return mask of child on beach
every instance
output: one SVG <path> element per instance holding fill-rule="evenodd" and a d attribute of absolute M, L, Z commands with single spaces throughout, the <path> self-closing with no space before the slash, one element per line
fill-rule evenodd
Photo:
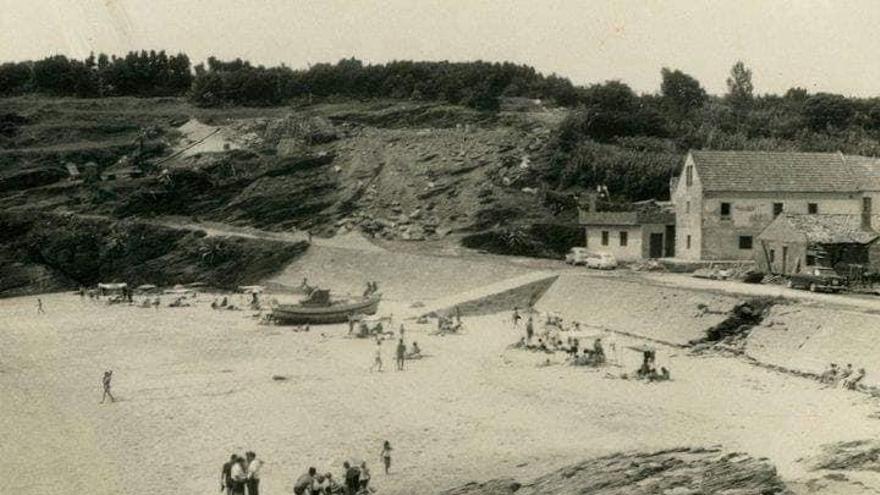
<path fill-rule="evenodd" d="M 383 445 L 381 456 L 382 460 L 384 464 L 385 474 L 387 475 L 389 472 L 391 464 L 391 454 L 392 448 L 389 441 L 386 440 Z"/>
<path fill-rule="evenodd" d="M 370 368 L 370 372 L 377 368 L 380 373 L 382 371 L 382 367 L 381 344 L 381 340 L 377 338 L 377 344 L 374 361 Z"/>

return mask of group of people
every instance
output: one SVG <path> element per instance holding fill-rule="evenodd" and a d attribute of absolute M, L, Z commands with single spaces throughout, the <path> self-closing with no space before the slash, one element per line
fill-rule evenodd
<path fill-rule="evenodd" d="M 855 373 L 851 364 L 847 364 L 845 368 L 838 367 L 837 363 L 831 363 L 828 369 L 820 375 L 820 381 L 825 384 L 834 387 L 838 386 L 850 390 L 855 390 L 866 375 L 865 368 L 859 368 Z"/>
<path fill-rule="evenodd" d="M 220 492 L 225 491 L 226 495 L 259 495 L 260 472 L 262 465 L 262 461 L 256 457 L 255 452 L 247 451 L 244 457 L 237 454 L 232 454 L 229 461 L 223 464 L 220 480 Z"/>
<path fill-rule="evenodd" d="M 417 342 L 413 341 L 410 351 L 407 348 L 404 339 L 405 328 L 402 324 L 399 331 L 399 338 L 395 350 L 395 366 L 398 371 L 403 371 L 407 360 L 423 358 L 422 352 Z M 370 368 L 370 372 L 375 371 L 383 372 L 382 345 L 383 340 L 380 335 L 376 340 L 376 345 L 373 362 Z"/>
<path fill-rule="evenodd" d="M 348 460 L 343 465 L 343 474 L 341 478 L 341 483 L 329 472 L 320 474 L 315 467 L 311 467 L 295 481 L 293 489 L 294 495 L 366 495 L 376 491 L 370 484 L 372 476 L 365 461 L 353 466 Z M 389 441 L 384 441 L 380 457 L 384 465 L 385 475 L 389 474 L 391 466 L 391 456 L 392 448 Z"/>
<path fill-rule="evenodd" d="M 643 350 L 643 360 L 642 364 L 636 372 L 636 379 L 644 379 L 649 382 L 666 381 L 671 380 L 671 375 L 669 371 L 666 367 L 660 367 L 658 371 L 656 364 L 656 351 L 652 350 Z"/>

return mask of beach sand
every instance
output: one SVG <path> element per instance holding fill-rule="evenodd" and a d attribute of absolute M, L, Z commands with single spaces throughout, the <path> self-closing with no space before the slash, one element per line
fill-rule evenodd
<path fill-rule="evenodd" d="M 817 383 L 768 371 L 725 357 L 692 357 L 673 347 L 658 346 L 658 364 L 670 367 L 674 381 L 657 385 L 611 377 L 636 369 L 641 356 L 625 347 L 638 341 L 605 333 L 606 350 L 619 364 L 599 371 L 562 365 L 538 366 L 547 358 L 559 363 L 563 358 L 506 348 L 522 335 L 510 325 L 508 313 L 465 319 L 465 334 L 445 337 L 428 335 L 436 327 L 407 322 L 407 341 L 417 340 L 428 358 L 408 363 L 404 373 L 393 370 L 393 341 L 382 344 L 386 371 L 370 373 L 375 341 L 348 338 L 346 325 L 313 327 L 310 333 L 296 333 L 285 327 L 259 325 L 250 311 L 211 311 L 211 295 L 201 295 L 195 307 L 148 309 L 95 303 L 70 294 L 42 295 L 47 314 L 37 314 L 35 296 L 0 300 L 3 328 L 0 332 L 0 442 L 9 456 L 0 465 L 4 493 L 51 495 L 78 492 L 93 494 L 217 493 L 220 467 L 231 453 L 254 449 L 264 461 L 263 493 L 290 493 L 293 481 L 311 465 L 339 476 L 344 459 L 365 459 L 372 468 L 374 485 L 384 494 L 430 493 L 471 481 L 507 476 L 525 479 L 595 455 L 634 449 L 716 445 L 770 458 L 785 479 L 809 479 L 797 459 L 816 453 L 818 446 L 834 441 L 877 437 L 880 423 L 869 417 L 877 405 L 864 395 L 821 388 Z M 114 369 L 115 404 L 100 404 L 103 370 Z M 548 293 L 543 304 L 559 312 L 574 311 L 575 301 Z M 389 440 L 394 448 L 391 475 L 383 474 L 379 457 L 383 440 Z M 402 314 L 405 302 L 383 303 L 380 312 Z M 584 336 L 602 334 L 587 328 Z M 395 296 L 407 292 L 394 286 Z"/>

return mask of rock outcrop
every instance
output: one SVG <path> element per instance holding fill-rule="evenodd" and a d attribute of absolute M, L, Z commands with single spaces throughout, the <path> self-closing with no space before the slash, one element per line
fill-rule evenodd
<path fill-rule="evenodd" d="M 528 482 L 519 483 L 511 479 L 501 479 L 480 483 L 472 483 L 444 492 L 440 495 L 571 495 L 579 494 L 610 495 L 781 495 L 790 493 L 769 462 L 739 453 L 725 453 L 719 449 L 681 448 L 648 453 L 622 453 L 596 458 L 566 467 Z"/>

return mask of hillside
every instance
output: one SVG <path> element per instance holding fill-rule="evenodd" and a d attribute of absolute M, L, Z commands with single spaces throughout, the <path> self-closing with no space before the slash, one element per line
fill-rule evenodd
<path fill-rule="evenodd" d="M 456 238 L 469 233 L 508 229 L 515 225 L 570 223 L 574 215 L 555 217 L 544 203 L 535 163 L 566 112 L 538 107 L 527 111 L 482 112 L 453 105 L 399 101 L 339 102 L 268 108 L 200 109 L 178 98 L 111 98 L 87 100 L 30 96 L 0 100 L 0 113 L 7 124 L 0 140 L 0 210 L 13 216 L 26 211 L 99 215 L 112 220 L 141 220 L 172 216 L 183 221 L 190 218 L 275 231 L 308 230 L 322 237 L 356 229 L 378 239 L 413 240 Z M 18 258 L 8 229 L 0 238 L 5 257 L 24 263 L 34 260 Z M 74 180 L 69 177 L 68 166 L 74 164 L 82 176 Z M 144 176 L 127 175 L 143 169 Z"/>

